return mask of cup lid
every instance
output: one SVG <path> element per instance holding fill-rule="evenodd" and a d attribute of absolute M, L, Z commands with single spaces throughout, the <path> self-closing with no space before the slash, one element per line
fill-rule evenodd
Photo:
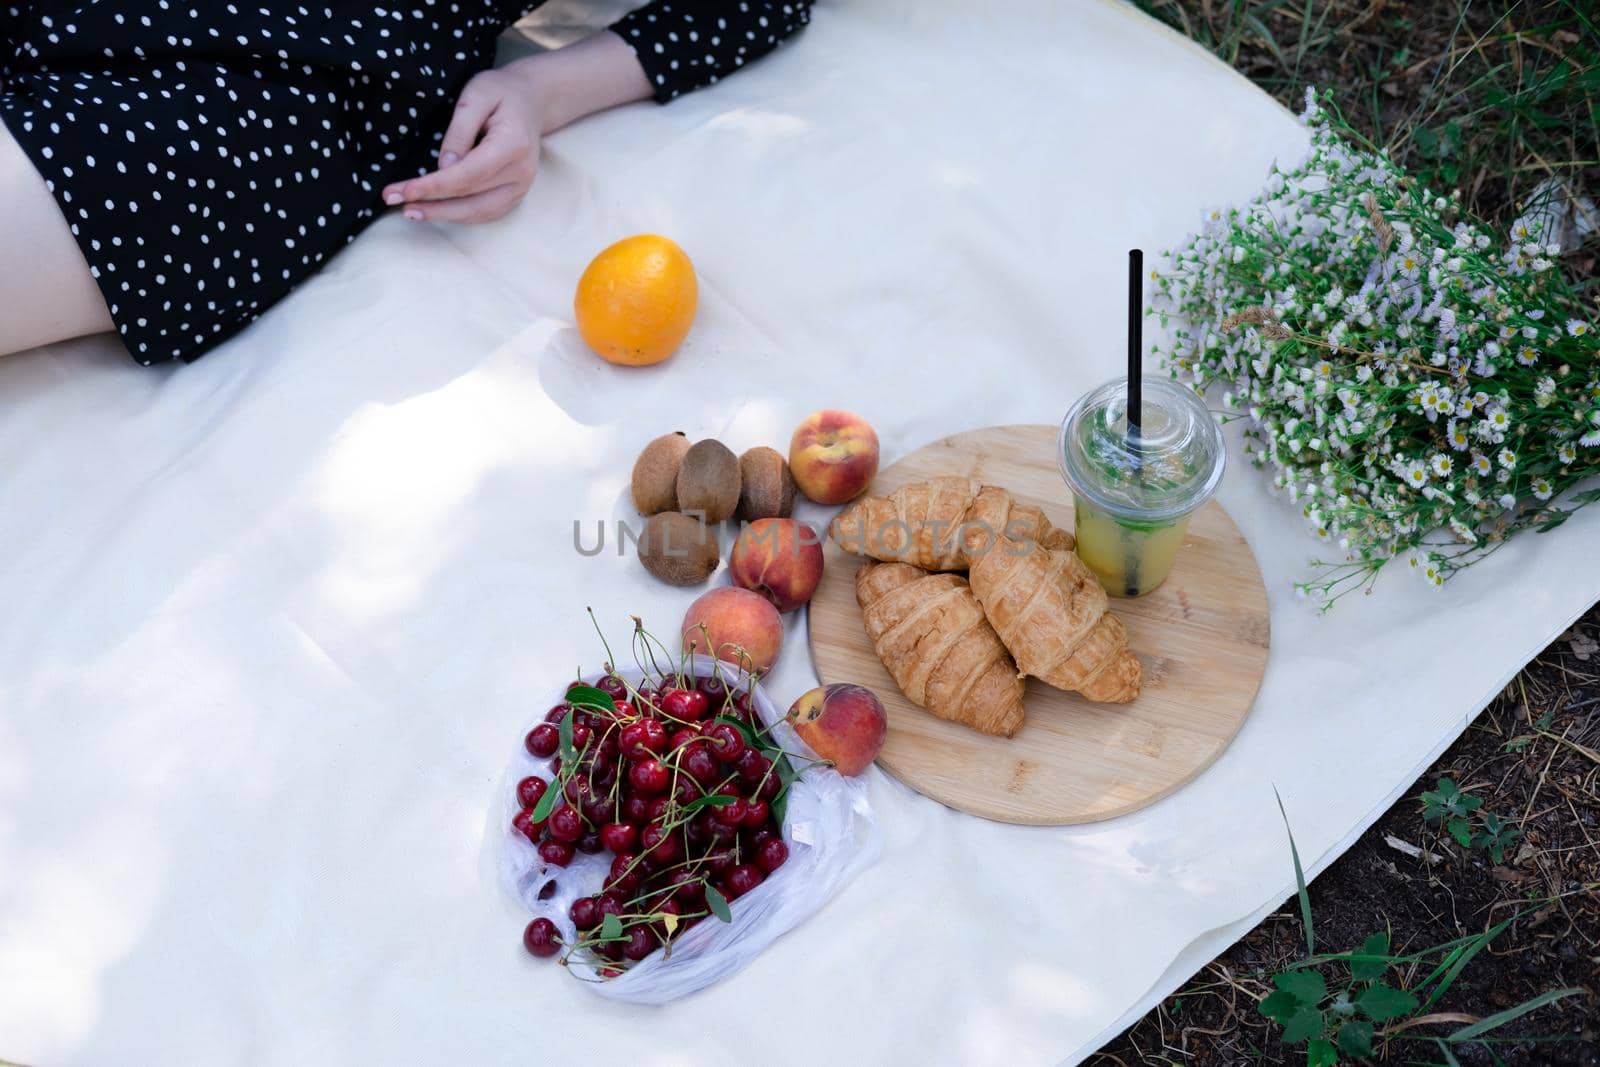
<path fill-rule="evenodd" d="M 1182 384 L 1166 378 L 1143 378 L 1140 429 L 1136 437 L 1128 434 L 1125 379 L 1115 378 L 1080 397 L 1064 418 L 1059 443 L 1060 464 L 1070 487 L 1100 508 L 1123 518 L 1150 520 L 1174 519 L 1199 507 L 1213 493 L 1224 471 L 1226 451 L 1221 429 L 1200 396 Z"/>

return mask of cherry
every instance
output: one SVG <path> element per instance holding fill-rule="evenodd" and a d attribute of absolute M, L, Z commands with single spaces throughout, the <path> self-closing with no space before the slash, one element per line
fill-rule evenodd
<path fill-rule="evenodd" d="M 666 766 L 654 757 L 633 762 L 629 769 L 629 782 L 639 794 L 654 795 L 666 792 L 671 784 L 671 775 Z"/>
<path fill-rule="evenodd" d="M 662 752 L 666 748 L 668 739 L 665 728 L 659 721 L 652 719 L 639 719 L 630 723 L 621 730 L 619 741 L 622 753 L 632 760 L 647 759 L 653 754 Z"/>
<path fill-rule="evenodd" d="M 597 906 L 601 917 L 608 914 L 620 916 L 625 913 L 626 907 L 624 898 L 615 892 L 606 891 L 599 895 L 597 899 Z"/>
<path fill-rule="evenodd" d="M 781 838 L 772 838 L 761 845 L 756 854 L 756 863 L 765 874 L 770 874 L 779 868 L 787 860 L 789 853 L 788 847 Z"/>
<path fill-rule="evenodd" d="M 723 849 L 708 853 L 705 857 L 708 871 L 713 875 L 720 878 L 729 873 L 735 865 L 735 857 L 733 851 Z"/>
<path fill-rule="evenodd" d="M 620 961 L 622 957 L 622 945 L 618 942 L 602 942 L 593 946 L 593 951 L 604 958 L 613 961 Z M 615 968 L 605 968 L 617 974 L 622 973 Z"/>
<path fill-rule="evenodd" d="M 691 802 L 704 794 L 705 790 L 695 779 L 686 775 L 678 779 L 673 796 L 677 802 L 684 804 Z"/>
<path fill-rule="evenodd" d="M 704 693 L 692 689 L 678 688 L 671 688 L 663 691 L 660 700 L 662 711 L 665 716 L 686 722 L 694 722 L 704 717 L 709 708 L 709 701 Z"/>
<path fill-rule="evenodd" d="M 650 707 L 656 704 L 659 696 L 659 692 L 654 686 L 645 686 L 640 688 L 636 692 L 636 697 L 642 707 Z"/>
<path fill-rule="evenodd" d="M 576 843 L 576 847 L 579 851 L 589 854 L 595 854 L 601 852 L 604 847 L 600 834 L 596 831 L 590 831 L 583 834 Z"/>
<path fill-rule="evenodd" d="M 756 790 L 756 798 L 771 802 L 783 786 L 777 775 L 773 774 L 763 780 Z"/>
<path fill-rule="evenodd" d="M 757 851 L 769 841 L 779 837 L 771 828 L 761 827 L 752 834 L 750 838 L 751 847 Z"/>
<path fill-rule="evenodd" d="M 638 827 L 628 822 L 615 822 L 604 825 L 599 834 L 601 842 L 606 849 L 614 853 L 630 852 L 638 841 Z"/>
<path fill-rule="evenodd" d="M 697 723 L 681 728 L 671 733 L 668 745 L 668 750 L 676 750 L 700 740 L 702 736 Z"/>
<path fill-rule="evenodd" d="M 734 697 L 733 704 L 735 709 L 745 717 L 751 717 L 754 713 L 754 706 L 750 694 L 746 692 L 740 692 Z"/>
<path fill-rule="evenodd" d="M 658 797 L 649 801 L 646 822 L 654 824 L 660 824 L 669 818 L 673 812 L 674 802 L 671 797 Z"/>
<path fill-rule="evenodd" d="M 684 907 L 696 911 L 704 904 L 704 881 L 700 875 L 685 869 L 681 869 L 668 876 L 668 885 L 672 887 L 672 899 Z"/>
<path fill-rule="evenodd" d="M 518 800 L 522 807 L 529 809 L 535 807 L 548 790 L 548 781 L 538 776 L 528 776 L 520 781 L 517 786 L 517 794 Z"/>
<path fill-rule="evenodd" d="M 655 950 L 658 942 L 645 925 L 632 927 L 629 938 L 623 949 L 623 954 L 628 960 L 636 962 L 645 959 Z"/>
<path fill-rule="evenodd" d="M 613 805 L 607 796 L 590 794 L 583 797 L 581 802 L 580 809 L 585 819 L 597 827 L 612 821 Z"/>
<path fill-rule="evenodd" d="M 694 745 L 687 749 L 680 762 L 680 768 L 703 785 L 710 785 L 716 782 L 721 775 L 721 768 L 715 756 L 703 745 Z"/>
<path fill-rule="evenodd" d="M 711 675 L 699 679 L 697 685 L 699 692 L 705 696 L 709 703 L 720 704 L 727 696 L 727 686 L 719 676 Z"/>
<path fill-rule="evenodd" d="M 708 828 L 708 824 L 696 818 L 690 820 L 684 827 L 685 838 L 691 848 L 701 848 L 713 840 Z"/>
<path fill-rule="evenodd" d="M 565 867 L 571 862 L 575 855 L 575 850 L 572 845 L 556 840 L 546 840 L 540 844 L 538 850 L 541 860 L 554 866 Z"/>
<path fill-rule="evenodd" d="M 756 888 L 764 879 L 762 871 L 753 864 L 739 864 L 729 871 L 724 881 L 724 896 L 731 900 L 744 895 Z"/>
<path fill-rule="evenodd" d="M 524 931 L 523 942 L 527 951 L 536 957 L 547 958 L 557 955 L 560 951 L 560 941 L 559 932 L 553 922 L 548 918 L 540 917 L 531 921 Z"/>
<path fill-rule="evenodd" d="M 635 865 L 636 855 L 627 852 L 616 855 L 613 859 L 605 888 L 610 891 L 626 896 L 632 894 L 639 886 L 641 879 L 638 869 Z"/>
<path fill-rule="evenodd" d="M 566 803 L 555 806 L 548 819 L 548 830 L 551 837 L 559 842 L 571 843 L 577 841 L 584 833 L 582 817 L 578 810 Z"/>
<path fill-rule="evenodd" d="M 538 758 L 547 758 L 555 754 L 559 747 L 559 733 L 557 727 L 548 723 L 537 726 L 526 735 L 525 744 L 528 752 Z"/>
<path fill-rule="evenodd" d="M 579 931 L 587 931 L 597 926 L 601 920 L 598 896 L 580 897 L 573 902 L 569 910 L 569 916 Z"/>
<path fill-rule="evenodd" d="M 765 825 L 770 816 L 770 807 L 767 801 L 756 799 L 747 802 L 742 824 L 745 828 L 758 830 Z"/>
<path fill-rule="evenodd" d="M 765 777 L 771 766 L 771 761 L 758 750 L 747 747 L 733 762 L 733 766 L 743 781 L 753 784 Z"/>
<path fill-rule="evenodd" d="M 547 712 L 543 722 L 553 724 L 559 724 L 560 720 L 566 716 L 570 710 L 568 705 L 562 703 L 554 706 Z"/>
<path fill-rule="evenodd" d="M 512 825 L 515 830 L 523 835 L 531 842 L 538 844 L 546 823 L 534 821 L 531 810 L 521 810 L 513 817 Z"/>
<path fill-rule="evenodd" d="M 652 825 L 645 828 L 639 838 L 640 850 L 658 865 L 668 865 L 683 857 L 683 849 L 679 839 L 659 826 Z"/>
<path fill-rule="evenodd" d="M 587 747 L 592 735 L 591 727 L 581 722 L 575 722 L 572 727 L 572 743 L 574 748 L 581 751 Z"/>
<path fill-rule="evenodd" d="M 707 732 L 708 744 L 712 753 L 724 763 L 733 763 L 749 749 L 738 728 L 729 723 L 717 723 Z"/>
<path fill-rule="evenodd" d="M 630 795 L 624 800 L 622 810 L 622 821 L 637 827 L 651 820 L 650 808 L 656 803 L 640 795 Z"/>
<path fill-rule="evenodd" d="M 579 774 L 567 779 L 562 789 L 562 794 L 568 803 L 575 806 L 579 805 L 593 795 L 593 790 L 588 780 Z"/>
<path fill-rule="evenodd" d="M 718 841 L 729 842 L 737 835 L 737 827 L 727 825 L 715 819 L 711 811 L 702 811 L 694 817 L 694 822 L 690 825 L 698 825 L 706 836 Z"/>
<path fill-rule="evenodd" d="M 614 674 L 610 674 L 598 681 L 595 686 L 619 703 L 627 698 L 628 692 L 626 683 L 618 676 Z"/>
<path fill-rule="evenodd" d="M 732 827 L 741 826 L 748 813 L 748 807 L 745 801 L 735 796 L 730 803 L 712 809 L 713 818 L 717 821 Z"/>

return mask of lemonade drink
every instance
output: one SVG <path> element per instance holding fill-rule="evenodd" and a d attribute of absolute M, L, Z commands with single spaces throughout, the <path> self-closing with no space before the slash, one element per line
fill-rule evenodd
<path fill-rule="evenodd" d="M 1077 553 L 1111 595 L 1140 597 L 1158 587 L 1168 577 L 1183 544 L 1191 515 L 1210 498 L 1220 480 L 1226 459 L 1221 430 L 1195 392 L 1167 379 L 1144 379 L 1140 426 L 1130 433 L 1126 409 L 1126 382 L 1117 378 L 1081 397 L 1063 421 L 1058 450 L 1062 471 L 1075 499 Z"/>

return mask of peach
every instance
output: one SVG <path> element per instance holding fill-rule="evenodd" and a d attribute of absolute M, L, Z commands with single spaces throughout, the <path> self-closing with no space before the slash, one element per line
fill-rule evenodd
<path fill-rule="evenodd" d="M 793 610 L 807 603 L 819 585 L 823 570 L 823 553 L 819 535 L 813 527 L 789 518 L 764 518 L 748 524 L 740 534 L 729 556 L 729 573 L 735 585 L 756 592 L 771 602 L 781 613 Z"/>
<path fill-rule="evenodd" d="M 794 481 L 805 496 L 820 504 L 842 504 L 863 494 L 878 470 L 880 451 L 877 434 L 865 420 L 849 412 L 824 409 L 809 416 L 794 432 L 790 445 L 789 464 Z"/>
<path fill-rule="evenodd" d="M 874 760 L 884 745 L 887 728 L 887 717 L 883 704 L 871 690 L 857 684 L 835 683 L 815 688 L 801 696 L 787 713 L 787 719 L 798 735 L 817 755 L 832 762 L 841 774 L 852 776 L 862 773 Z"/>
<path fill-rule="evenodd" d="M 710 655 L 753 672 L 769 670 L 777 659 L 782 647 L 784 633 L 781 619 L 774 605 L 758 594 L 738 587 L 720 587 L 709 591 L 695 600 L 686 612 L 681 631 L 684 650 Z"/>

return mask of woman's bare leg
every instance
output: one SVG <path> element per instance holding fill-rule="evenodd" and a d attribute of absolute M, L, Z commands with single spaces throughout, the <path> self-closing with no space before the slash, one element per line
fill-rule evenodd
<path fill-rule="evenodd" d="M 55 200 L 30 161 L 4 125 L 0 123 L 0 248 L 7 250 L 0 257 L 0 355 L 26 350 L 40 345 L 113 329 L 112 322 L 103 298 Z"/>

